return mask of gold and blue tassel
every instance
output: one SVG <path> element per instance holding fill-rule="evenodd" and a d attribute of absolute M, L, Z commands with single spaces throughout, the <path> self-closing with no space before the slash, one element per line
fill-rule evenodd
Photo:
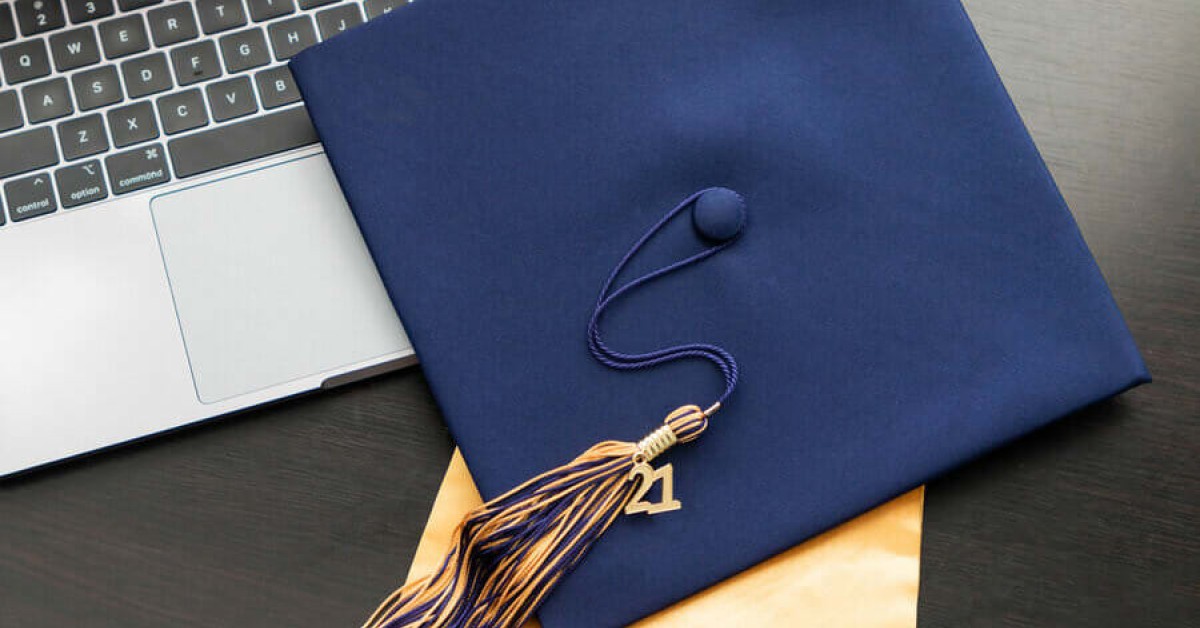
<path fill-rule="evenodd" d="M 708 257 L 730 245 L 744 222 L 744 203 L 738 194 L 723 188 L 712 188 L 690 195 L 643 235 L 612 271 L 602 289 L 588 327 L 588 343 L 593 357 L 610 367 L 625 370 L 643 369 L 678 359 L 701 358 L 714 363 L 723 374 L 726 388 L 717 401 L 704 410 L 695 405 L 682 406 L 669 414 L 660 427 L 638 442 L 608 441 L 598 443 L 567 464 L 537 476 L 469 513 L 454 533 L 455 543 L 435 573 L 402 587 L 389 596 L 366 622 L 363 628 L 515 628 L 531 618 L 548 594 L 580 561 L 620 514 L 656 514 L 681 508 L 673 493 L 673 470 L 670 464 L 655 469 L 650 463 L 675 444 L 693 441 L 708 428 L 709 420 L 734 389 L 739 375 L 735 359 L 721 347 L 702 343 L 686 344 L 633 355 L 612 350 L 602 341 L 598 325 L 609 304 L 632 289 Z M 672 218 L 689 207 L 695 207 L 694 221 L 702 236 L 719 242 L 690 257 L 647 274 L 613 290 L 615 280 L 634 255 Z M 643 496 L 660 480 L 663 490 L 659 502 L 646 502 Z M 723 220 L 719 232 L 706 227 L 714 216 Z"/>

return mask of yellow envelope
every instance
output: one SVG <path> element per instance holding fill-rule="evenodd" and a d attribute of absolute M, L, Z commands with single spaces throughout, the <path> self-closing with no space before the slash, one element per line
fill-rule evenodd
<path fill-rule="evenodd" d="M 916 622 L 923 501 L 922 487 L 692 596 L 637 623 L 634 628 L 726 628 L 730 626 L 803 626 L 878 628 L 915 628 Z M 408 575 L 409 580 L 434 572 L 450 545 L 452 533 L 465 514 L 483 503 L 461 455 L 456 450 L 444 479 Z M 532 621 L 526 628 L 538 626 Z"/>

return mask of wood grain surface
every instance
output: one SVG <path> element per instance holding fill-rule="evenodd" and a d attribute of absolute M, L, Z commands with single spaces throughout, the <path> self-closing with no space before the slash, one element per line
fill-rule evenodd
<path fill-rule="evenodd" d="M 0 628 L 322 627 L 358 626 L 391 586 L 403 580 L 452 448 L 419 369 L 411 369 L 340 390 L 310 395 L 25 476 L 0 485 Z"/>
<path fill-rule="evenodd" d="M 920 626 L 1200 626 L 1200 1 L 1191 0 L 967 0 L 969 11 L 1084 231 L 1156 378 L 1155 383 L 1076 415 L 938 481 L 928 490 L 919 620 Z M 0 483 L 0 627 L 351 627 L 404 575 L 452 447 L 418 368 L 336 390 L 310 395 Z"/>

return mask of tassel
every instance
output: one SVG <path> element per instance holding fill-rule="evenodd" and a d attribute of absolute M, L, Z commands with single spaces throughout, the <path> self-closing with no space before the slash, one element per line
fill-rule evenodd
<path fill-rule="evenodd" d="M 694 441 L 707 427 L 709 418 L 733 392 L 738 380 L 738 366 L 732 355 L 719 346 L 705 343 L 683 344 L 634 355 L 613 350 L 601 339 L 600 320 L 610 304 L 635 288 L 711 257 L 732 244 L 744 221 L 744 202 L 738 193 L 722 188 L 709 188 L 691 194 L 651 227 L 617 264 L 602 287 L 586 332 L 591 355 L 605 365 L 618 370 L 639 370 L 682 359 L 704 359 L 717 366 L 725 382 L 724 391 L 706 411 L 694 405 L 680 407 L 664 419 L 664 424 L 637 443 L 608 441 L 597 444 L 566 465 L 547 472 L 490 501 L 469 514 L 455 531 L 455 544 L 435 573 L 398 589 L 383 602 L 362 628 L 504 628 L 520 626 L 534 614 L 551 590 L 570 572 L 622 512 L 657 514 L 682 507 L 673 497 L 672 466 L 652 468 L 649 462 L 677 443 Z M 673 218 L 694 205 L 704 205 L 707 217 L 716 210 L 720 231 L 700 227 L 712 222 L 693 217 L 702 236 L 716 242 L 703 251 L 651 272 L 614 289 L 615 280 L 638 251 Z M 658 479 L 663 479 L 662 498 L 657 504 L 641 500 Z"/>
<path fill-rule="evenodd" d="M 630 502 L 645 493 L 656 474 L 651 476 L 649 462 L 677 442 L 693 441 L 707 428 L 709 416 L 719 408 L 719 403 L 705 411 L 694 405 L 681 407 L 666 417 L 664 425 L 637 443 L 608 441 L 597 444 L 564 466 L 549 471 L 492 500 L 467 515 L 454 534 L 456 542 L 436 572 L 394 591 L 365 623 L 363 628 L 503 628 L 520 626 L 531 617 L 555 585 L 569 573 L 622 512 L 656 512 L 652 505 Z M 670 501 L 668 486 L 664 486 L 664 501 Z M 660 510 L 677 509 L 676 502 Z"/>

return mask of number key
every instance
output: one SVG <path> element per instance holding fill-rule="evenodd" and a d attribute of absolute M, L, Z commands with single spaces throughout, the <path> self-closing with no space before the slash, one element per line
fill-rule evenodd
<path fill-rule="evenodd" d="M 9 41 L 16 38 L 16 30 L 10 6 L 7 4 L 0 4 L 0 42 Z M 2 220 L 2 212 L 0 212 L 0 220 Z"/>
<path fill-rule="evenodd" d="M 22 34 L 27 36 L 40 33 L 59 28 L 65 25 L 65 18 L 60 0 L 18 0 L 14 3 L 18 23 Z"/>
<path fill-rule="evenodd" d="M 294 0 L 248 0 L 248 4 L 251 17 L 254 21 L 259 22 L 295 12 L 295 5 Z"/>
<path fill-rule="evenodd" d="M 118 5 L 122 11 L 130 11 L 160 3 L 164 0 L 118 0 Z"/>
<path fill-rule="evenodd" d="M 114 13 L 114 6 L 112 0 L 66 0 L 66 7 L 68 15 L 73 23 L 79 23 L 110 16 Z"/>

